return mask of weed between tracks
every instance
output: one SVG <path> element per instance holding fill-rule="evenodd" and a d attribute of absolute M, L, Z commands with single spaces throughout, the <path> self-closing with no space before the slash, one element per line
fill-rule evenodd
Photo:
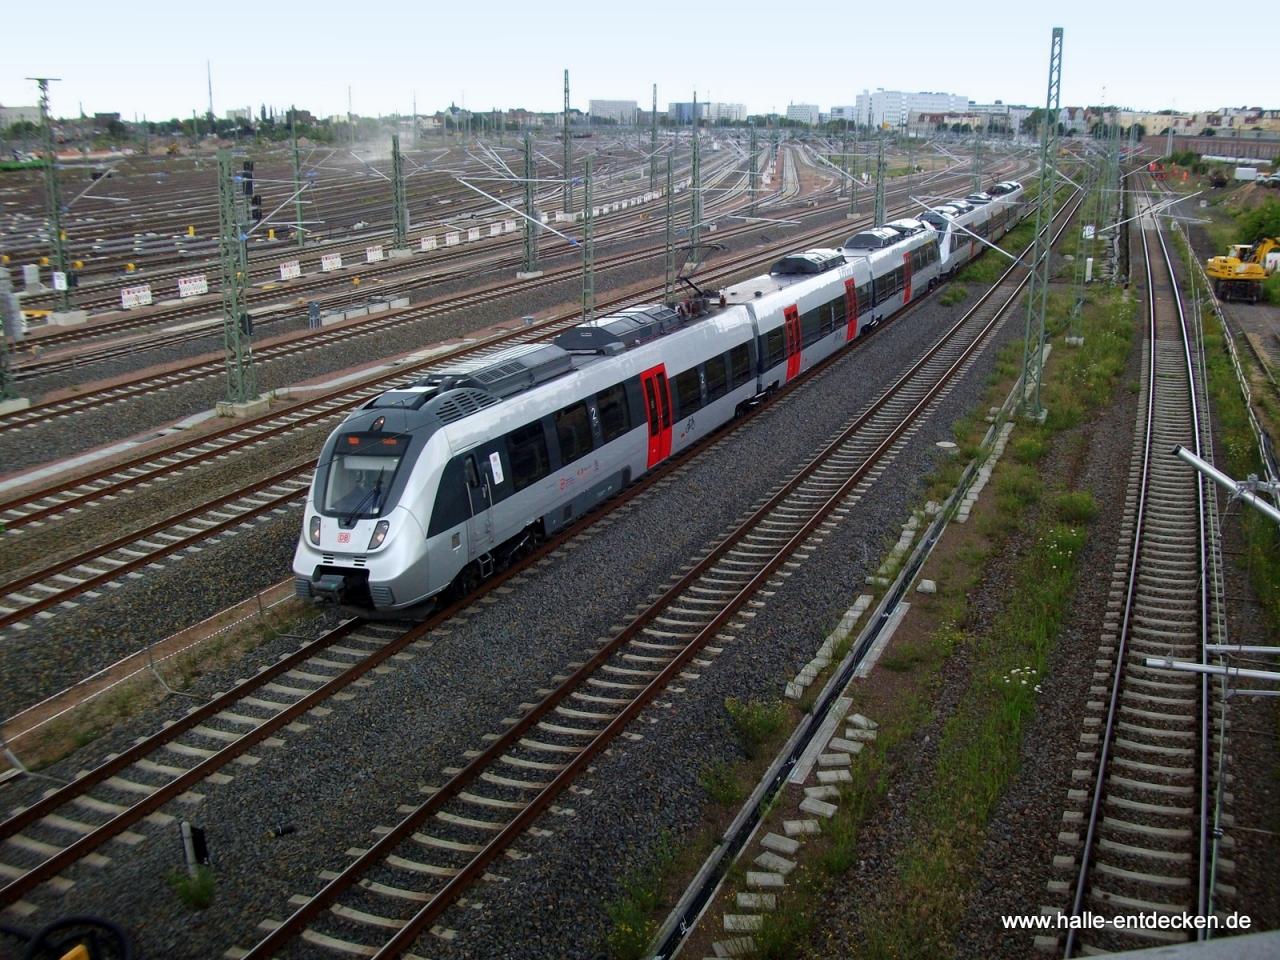
<path fill-rule="evenodd" d="M 175 869 L 165 876 L 166 881 L 180 901 L 190 909 L 198 911 L 206 909 L 212 904 L 215 888 L 215 875 L 207 865 L 197 865 L 194 875 L 188 872 L 185 868 Z"/>
<path fill-rule="evenodd" d="M 16 752 L 30 770 L 42 770 L 155 707 L 169 696 L 146 669 L 123 681 L 114 689 L 95 698 L 83 701 L 14 745 Z M 260 617 L 215 634 L 204 641 L 193 641 L 191 648 L 167 662 L 158 661 L 157 668 L 167 683 L 177 690 L 186 691 L 204 674 L 242 659 L 261 645 L 310 621 L 316 614 L 302 602 L 290 600 L 273 617 L 284 624 L 276 628 Z"/>
<path fill-rule="evenodd" d="M 973 682 L 939 742 L 937 786 L 911 813 L 918 837 L 905 853 L 895 882 L 861 911 L 852 941 L 863 956 L 942 956 L 962 914 L 991 809 L 1017 764 L 1024 724 L 1034 707 L 1036 688 L 1070 596 L 1085 532 L 1082 526 L 1096 511 L 1088 492 L 1046 490 L 1035 468 L 1058 431 L 1081 422 L 1087 412 L 1109 400 L 1132 344 L 1132 306 L 1114 291 L 1097 295 L 1080 322 L 1087 346 L 1051 357 L 1044 401 L 1059 414 L 1021 438 L 994 478 L 996 507 L 974 514 L 973 538 L 955 554 L 961 571 L 949 594 L 918 603 L 935 608 L 937 627 L 913 642 L 893 644 L 882 663 L 896 680 L 891 694 L 865 707 L 881 723 L 878 739 L 861 752 L 851 771 L 854 781 L 843 785 L 836 815 L 802 848 L 799 866 L 753 939 L 765 960 L 807 956 L 820 947 L 815 929 L 850 923 L 848 916 L 819 921 L 822 896 L 856 865 L 861 826 L 906 770 L 924 763 L 912 736 L 932 718 L 943 663 L 960 647 L 974 664 Z M 966 591 L 980 587 L 986 561 L 1011 533 L 1026 528 L 1034 545 L 1020 566 L 1012 596 L 1021 593 L 984 637 L 966 630 Z M 624 879 L 625 896 L 608 908 L 615 927 L 606 944 L 618 960 L 640 956 L 657 926 L 656 909 L 669 907 L 702 857 L 690 854 L 684 868 L 671 868 L 659 884 L 674 894 L 657 902 Z M 746 751 L 762 758 L 741 764 L 713 763 L 700 780 L 717 805 L 730 807 L 753 787 L 769 754 L 786 730 L 760 731 L 761 705 L 738 705 L 734 718 Z M 961 456 L 943 458 L 925 484 L 929 499 L 940 501 L 950 493 L 985 432 L 985 405 L 954 429 Z M 1000 351 L 988 401 L 1003 400 L 1021 366 L 1021 343 Z M 734 891 L 745 889 L 745 860 L 730 867 L 721 899 L 731 905 Z M 726 809 L 700 832 L 697 843 L 710 850 L 733 811 Z M 692 955 L 719 937 L 718 912 L 686 949 Z M 1051 312 L 1065 317 L 1066 298 L 1051 295 Z M 764 745 L 750 747 L 748 731 L 759 731 Z M 1026 245 L 1034 226 L 1009 241 Z M 1059 336 L 1066 325 L 1060 320 L 1048 333 Z"/>
<path fill-rule="evenodd" d="M 1111 401 L 1133 342 L 1132 304 L 1115 291 L 1096 295 L 1083 315 L 1084 348 L 1058 348 L 1048 367 L 1044 396 L 1049 413 L 1045 426 L 1024 428 L 995 474 L 996 504 L 979 517 L 979 529 L 991 547 L 984 556 L 971 556 L 982 568 L 1015 532 L 1028 544 L 1016 563 L 1004 604 L 983 634 L 972 631 L 959 608 L 951 646 L 965 648 L 970 667 L 969 682 L 939 735 L 932 784 L 912 808 L 913 837 L 898 855 L 893 884 L 875 898 L 859 919 L 856 955 L 868 958 L 912 957 L 927 960 L 952 956 L 954 936 L 965 914 L 992 812 L 1019 763 L 1025 728 L 1035 709 L 1039 686 L 1072 597 L 1088 523 L 1098 511 L 1088 490 L 1048 490 L 1037 466 L 1064 430 L 1082 423 L 1089 414 Z M 1049 333 L 1061 333 L 1061 321 Z"/>

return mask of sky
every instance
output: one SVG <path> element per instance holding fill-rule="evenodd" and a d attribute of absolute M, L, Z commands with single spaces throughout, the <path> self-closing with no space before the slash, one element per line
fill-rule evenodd
<path fill-rule="evenodd" d="M 1229 42 L 1203 42 L 1219 28 L 1209 7 L 1180 0 L 1160 5 L 1080 0 L 1061 8 L 1039 3 L 1011 13 L 1012 4 L 977 0 L 966 3 L 861 2 L 792 4 L 775 0 L 740 0 L 733 4 L 679 0 L 445 3 L 389 0 L 367 6 L 345 2 L 199 4 L 133 0 L 111 3 L 65 0 L 54 7 L 16 3 L 3 17 L 10 40 L 0 61 L 0 105 L 32 105 L 39 97 L 32 76 L 56 77 L 51 102 L 55 115 L 118 111 L 124 119 L 185 117 L 208 110 L 207 61 L 211 64 L 214 112 L 220 117 L 233 107 L 302 107 L 322 116 L 347 112 L 349 85 L 353 110 L 362 116 L 412 111 L 433 112 L 452 102 L 478 111 L 498 107 L 557 110 L 563 107 L 563 70 L 570 69 L 572 107 L 587 110 L 589 99 L 634 99 L 646 107 L 657 82 L 659 105 L 690 98 L 745 103 L 750 113 L 784 112 L 788 103 L 849 104 L 865 88 L 950 92 L 973 100 L 1045 105 L 1051 28 L 1064 27 L 1062 105 L 1110 103 L 1142 110 L 1208 110 L 1228 106 L 1280 106 L 1253 101 L 1267 86 L 1247 81 L 1252 63 L 1260 80 L 1275 51 L 1267 29 L 1232 31 Z"/>

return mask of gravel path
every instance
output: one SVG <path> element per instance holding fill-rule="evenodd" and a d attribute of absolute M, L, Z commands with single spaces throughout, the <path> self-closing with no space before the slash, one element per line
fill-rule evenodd
<path fill-rule="evenodd" d="M 233 785 L 202 788 L 206 801 L 184 813 L 208 829 L 220 883 L 213 907 L 193 922 L 161 880 L 181 860 L 174 829 L 143 828 L 152 838 L 102 871 L 81 864 L 69 873 L 78 883 L 62 899 L 57 912 L 88 911 L 131 918 L 146 955 L 210 958 L 234 943 L 247 946 L 260 919 L 284 915 L 287 897 L 318 888 L 317 870 L 345 866 L 344 850 L 367 842 L 374 826 L 397 822 L 396 805 L 420 798 L 419 785 L 443 781 L 441 772 L 526 701 L 637 604 L 832 433 L 957 315 L 931 302 L 877 334 L 816 382 L 812 382 L 694 462 L 684 473 L 624 508 L 556 560 L 446 626 L 430 652 L 384 676 L 278 749 L 261 749 L 262 764 L 236 770 Z M 935 419 L 916 435 L 891 470 L 758 615 L 686 691 L 647 711 L 635 727 L 645 739 L 618 744 L 560 805 L 576 812 L 539 823 L 557 836 L 526 844 L 531 860 L 502 862 L 498 871 L 512 882 L 483 884 L 444 920 L 461 932 L 454 944 L 431 943 L 431 956 L 586 956 L 597 950 L 608 924 L 603 904 L 618 894 L 617 878 L 643 862 L 665 830 L 681 836 L 699 822 L 706 799 L 696 777 L 713 758 L 737 755 L 722 707 L 725 696 L 774 697 L 863 585 L 863 578 L 917 497 L 917 477 L 934 464 L 933 442 L 950 434 L 946 425 L 977 401 L 995 352 L 988 347 L 968 382 L 949 393 Z M 265 830 L 275 824 L 296 825 L 299 833 L 268 841 Z M 119 736 L 156 728 L 154 715 Z M 57 768 L 71 771 L 90 762 L 77 755 Z M 7 790 L 6 802 L 19 803 L 25 787 Z M 297 524 L 284 521 L 291 544 Z M 731 497 L 723 478 L 735 478 Z M 1012 322 L 1002 336 L 1017 335 Z"/>

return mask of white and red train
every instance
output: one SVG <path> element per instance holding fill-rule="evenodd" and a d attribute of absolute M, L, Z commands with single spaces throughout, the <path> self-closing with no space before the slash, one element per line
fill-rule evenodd
<path fill-rule="evenodd" d="M 523 345 L 382 394 L 348 417 L 325 443 L 313 481 L 293 565 L 297 594 L 384 615 L 416 615 L 444 592 L 460 594 L 642 475 L 767 398 L 792 379 L 904 308 L 977 252 L 970 244 L 950 244 L 962 225 L 995 241 L 1022 215 L 1017 184 L 964 210 L 956 209 L 920 220 L 902 220 L 854 235 L 839 249 L 815 249 L 782 258 L 767 274 L 730 287 L 709 302 L 634 307 L 568 330 L 550 344 Z"/>

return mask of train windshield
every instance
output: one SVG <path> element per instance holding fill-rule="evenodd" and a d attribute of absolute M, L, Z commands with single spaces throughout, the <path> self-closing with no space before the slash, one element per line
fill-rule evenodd
<path fill-rule="evenodd" d="M 339 436 L 328 466 L 323 494 L 323 508 L 325 512 L 353 520 L 378 516 L 385 505 L 395 475 L 409 442 L 409 436 L 389 436 L 378 433 L 351 433 Z"/>

